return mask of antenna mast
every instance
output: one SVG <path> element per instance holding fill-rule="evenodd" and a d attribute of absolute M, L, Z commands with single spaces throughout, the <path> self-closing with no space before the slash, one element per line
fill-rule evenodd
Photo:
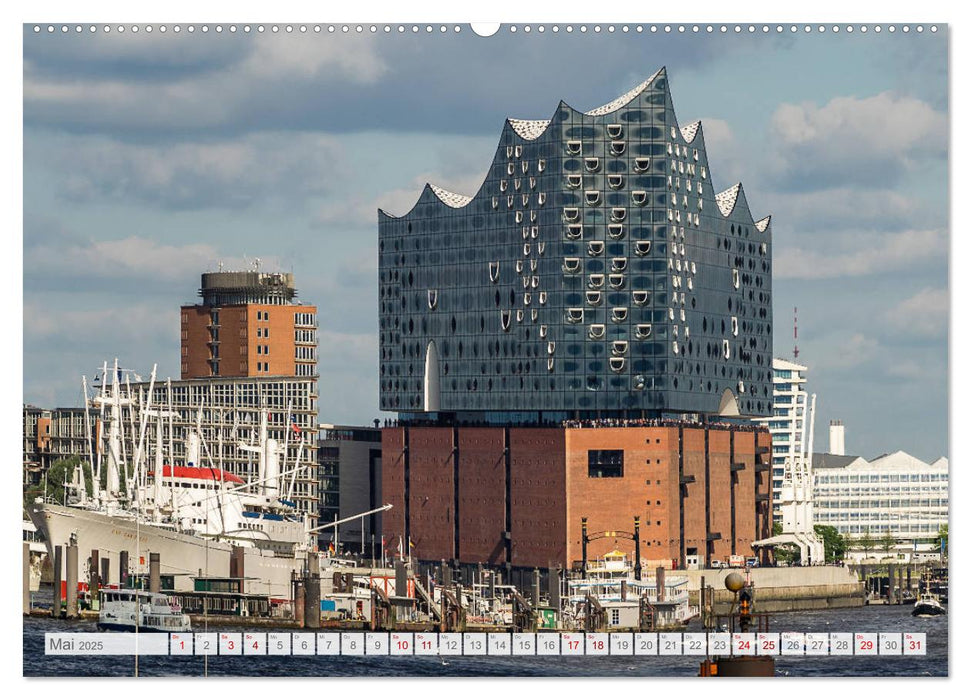
<path fill-rule="evenodd" d="M 797 314 L 798 310 L 797 307 L 794 307 L 794 357 L 797 361 L 799 355 L 798 340 L 798 325 Z"/>

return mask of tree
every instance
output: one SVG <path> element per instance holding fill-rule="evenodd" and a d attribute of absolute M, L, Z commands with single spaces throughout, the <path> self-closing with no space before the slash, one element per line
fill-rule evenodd
<path fill-rule="evenodd" d="M 948 551 L 949 541 L 948 524 L 940 526 L 938 534 L 935 540 L 935 547 L 942 556 L 946 555 Z"/>
<path fill-rule="evenodd" d="M 31 502 L 38 497 L 45 497 L 55 503 L 65 503 L 65 482 L 70 483 L 73 479 L 75 469 L 81 464 L 87 492 L 91 494 L 93 482 L 89 465 L 78 456 L 72 456 L 65 459 L 59 459 L 52 464 L 45 475 L 41 485 L 29 488 L 24 493 L 25 504 Z"/>
<path fill-rule="evenodd" d="M 876 543 L 872 536 L 868 526 L 861 536 L 855 540 L 855 546 L 864 551 L 864 559 L 869 558 L 869 554 L 875 547 Z"/>
<path fill-rule="evenodd" d="M 823 542 L 824 546 L 824 558 L 827 563 L 833 563 L 842 561 L 845 555 L 847 547 L 847 541 L 839 532 L 835 527 L 826 525 L 815 525 L 813 529 Z"/>
<path fill-rule="evenodd" d="M 879 546 L 883 549 L 886 556 L 889 557 L 892 549 L 897 545 L 897 538 L 888 529 L 879 540 Z"/>

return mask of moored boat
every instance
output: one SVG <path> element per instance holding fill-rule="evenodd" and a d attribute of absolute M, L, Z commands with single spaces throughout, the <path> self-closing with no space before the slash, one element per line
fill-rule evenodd
<path fill-rule="evenodd" d="M 187 632 L 192 630 L 189 616 L 183 613 L 180 607 L 164 594 L 130 589 L 108 589 L 101 592 L 99 620 L 97 624 L 99 629 L 111 631 L 139 632 Z"/>
<path fill-rule="evenodd" d="M 927 617 L 945 614 L 946 610 L 939 600 L 937 595 L 930 593 L 922 593 L 918 598 L 913 608 L 912 615 L 916 617 Z"/>

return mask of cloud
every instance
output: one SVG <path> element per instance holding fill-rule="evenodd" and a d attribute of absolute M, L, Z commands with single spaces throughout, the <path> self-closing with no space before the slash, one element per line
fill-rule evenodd
<path fill-rule="evenodd" d="M 97 199 L 128 203 L 136 202 L 172 209 L 238 208 L 283 198 L 324 194 L 332 186 L 342 164 L 342 151 L 333 140 L 319 135 L 263 133 L 246 136 L 236 140 L 189 142 L 163 146 L 132 144 L 101 137 L 84 136 L 60 139 L 57 146 L 37 145 L 37 163 L 43 163 L 51 172 L 59 194 L 75 202 Z"/>
<path fill-rule="evenodd" d="M 775 254 L 774 279 L 829 279 L 847 276 L 859 276 L 885 273 L 900 270 L 912 270 L 919 266 L 946 259 L 948 247 L 946 231 L 940 229 L 910 230 L 892 234 L 885 234 L 861 232 L 851 236 L 844 235 L 838 243 L 822 249 L 798 247 L 782 249 Z"/>
<path fill-rule="evenodd" d="M 832 233 L 840 237 L 846 237 L 849 231 L 869 230 L 882 232 L 899 231 L 942 216 L 936 212 L 929 212 L 925 201 L 897 190 L 885 189 L 874 190 L 844 187 L 800 192 L 779 192 L 764 196 L 760 192 L 759 197 L 770 201 L 776 227 L 783 221 L 786 227 L 802 233 L 811 232 L 822 234 Z M 827 236 L 825 243 L 830 243 L 835 236 Z"/>
<path fill-rule="evenodd" d="M 888 324 L 900 331 L 919 334 L 926 337 L 937 337 L 947 329 L 949 306 L 949 295 L 946 289 L 928 287 L 903 300 L 887 311 L 883 316 Z"/>
<path fill-rule="evenodd" d="M 852 183 L 856 185 L 888 185 L 898 182 L 904 174 L 916 168 L 922 162 L 945 159 L 947 155 L 947 115 L 918 99 L 885 92 L 869 98 L 837 97 L 821 107 L 810 103 L 780 105 L 771 119 L 770 139 L 773 156 L 769 164 L 782 185 L 804 188 L 825 188 L 837 183 Z"/>
<path fill-rule="evenodd" d="M 847 370 L 863 366 L 872 366 L 875 357 L 880 347 L 878 340 L 858 332 L 839 338 L 831 338 L 833 351 L 819 357 L 815 363 L 814 369 Z"/>
<path fill-rule="evenodd" d="M 401 216 L 407 213 L 415 206 L 426 182 L 456 193 L 474 197 L 485 180 L 486 172 L 471 176 L 464 172 L 458 173 L 455 168 L 449 168 L 440 173 L 424 172 L 413 177 L 410 186 L 381 192 L 377 197 L 367 199 L 356 197 L 339 204 L 328 204 L 320 208 L 314 218 L 314 224 L 326 226 L 337 224 L 360 226 L 364 223 L 371 228 L 377 228 L 377 210 L 380 209 L 393 216 Z M 486 169 L 492 163 L 485 163 Z"/>
<path fill-rule="evenodd" d="M 73 295 L 84 292 L 107 292 L 114 295 L 129 294 L 136 286 L 139 295 L 153 292 L 171 295 L 174 288 L 189 291 L 194 288 L 202 271 L 214 269 L 219 262 L 227 269 L 249 269 L 254 261 L 220 254 L 217 248 L 207 243 L 167 244 L 143 236 L 133 235 L 118 239 L 98 239 L 88 238 L 68 229 L 55 219 L 40 217 L 27 222 L 24 239 L 24 285 L 30 294 L 47 291 L 68 291 Z M 261 258 L 262 269 L 282 269 L 281 261 L 274 256 Z"/>

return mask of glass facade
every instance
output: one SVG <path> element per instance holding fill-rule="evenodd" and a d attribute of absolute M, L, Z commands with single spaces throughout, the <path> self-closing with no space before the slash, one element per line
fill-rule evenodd
<path fill-rule="evenodd" d="M 426 186 L 412 210 L 398 218 L 379 211 L 380 398 L 382 410 L 413 414 L 424 412 L 566 412 L 570 414 L 639 415 L 667 412 L 714 413 L 736 409 L 743 415 L 768 416 L 772 409 L 771 229 L 768 217 L 754 222 L 740 185 L 718 195 L 713 189 L 700 122 L 679 128 L 663 68 L 643 84 L 606 106 L 584 114 L 561 102 L 549 122 L 507 120 L 488 176 L 473 198 Z"/>

